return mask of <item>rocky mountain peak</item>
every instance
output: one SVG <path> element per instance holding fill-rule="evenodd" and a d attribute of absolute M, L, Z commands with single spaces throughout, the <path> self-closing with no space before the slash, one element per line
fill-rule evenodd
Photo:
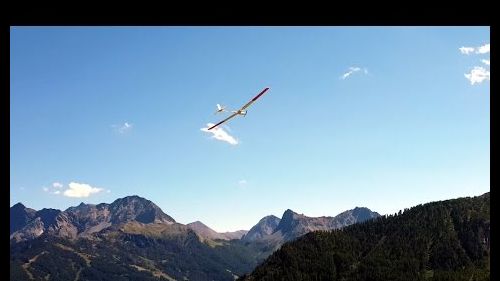
<path fill-rule="evenodd" d="M 281 219 L 273 215 L 270 215 L 263 218 L 244 235 L 241 239 L 248 242 L 263 238 L 264 236 L 271 235 L 274 231 L 278 225 L 280 223 Z"/>
<path fill-rule="evenodd" d="M 337 216 L 335 217 L 337 222 L 338 223 L 342 226 L 346 226 L 351 224 L 365 221 L 374 218 L 381 216 L 377 212 L 372 212 L 369 208 L 363 207 L 355 207 L 354 209 L 343 212 Z"/>
<path fill-rule="evenodd" d="M 376 217 L 381 216 L 376 212 L 372 212 L 369 208 L 363 207 L 355 207 L 352 211 L 352 215 L 355 217 L 357 221 L 362 221 Z"/>
<path fill-rule="evenodd" d="M 171 217 L 165 214 L 159 207 L 149 200 L 135 195 L 118 199 L 109 205 L 109 209 L 111 213 L 111 223 L 121 223 L 135 220 L 142 223 L 151 223 L 155 222 L 162 223 L 175 223 L 175 220 Z"/>
<path fill-rule="evenodd" d="M 207 226 L 200 221 L 195 221 L 193 222 L 186 225 L 198 226 L 207 227 L 209 226 Z"/>
<path fill-rule="evenodd" d="M 209 227 L 200 221 L 194 221 L 196 222 L 188 223 L 186 226 L 192 230 L 196 233 L 203 239 L 224 239 L 223 235 L 222 235 Z"/>
<path fill-rule="evenodd" d="M 279 224 L 275 229 L 274 233 L 282 235 L 285 240 L 291 240 L 312 231 L 323 230 L 329 230 L 341 228 L 345 226 L 360 222 L 379 216 L 380 215 L 364 207 L 357 207 L 353 209 L 346 211 L 334 217 L 323 216 L 321 217 L 310 217 L 296 213 L 289 209 L 285 211 Z"/>
<path fill-rule="evenodd" d="M 35 217 L 36 211 L 33 209 L 27 208 L 21 203 L 17 203 L 10 208 L 10 232 L 11 234 L 16 231 L 22 228 L 31 220 Z"/>
<path fill-rule="evenodd" d="M 17 203 L 11 207 L 11 210 L 16 209 L 23 209 L 27 208 L 21 203 L 19 202 Z"/>
<path fill-rule="evenodd" d="M 283 213 L 280 224 L 281 223 L 285 224 L 292 223 L 290 222 L 299 218 L 304 215 L 299 215 L 299 214 L 295 212 L 290 209 L 288 209 Z"/>
<path fill-rule="evenodd" d="M 56 222 L 56 218 L 61 212 L 60 210 L 56 209 L 49 208 L 45 208 L 41 210 L 36 212 L 36 216 L 39 217 L 40 217 L 41 221 L 46 225 L 51 225 L 55 223 Z"/>

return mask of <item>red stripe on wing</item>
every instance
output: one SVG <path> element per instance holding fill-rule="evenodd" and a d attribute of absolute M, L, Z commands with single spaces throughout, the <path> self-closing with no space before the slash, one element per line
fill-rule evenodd
<path fill-rule="evenodd" d="M 265 88 L 265 89 L 251 100 L 240 109 L 241 110 L 243 110 L 250 106 L 251 104 L 266 92 L 269 88 Z"/>
<path fill-rule="evenodd" d="M 270 88 L 265 88 L 264 90 L 255 97 L 251 100 L 254 101 L 256 100 L 268 90 Z"/>

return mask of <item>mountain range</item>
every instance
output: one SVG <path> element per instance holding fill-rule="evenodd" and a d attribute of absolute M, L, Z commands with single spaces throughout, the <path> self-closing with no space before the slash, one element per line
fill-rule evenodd
<path fill-rule="evenodd" d="M 35 280 L 48 277 L 87 280 L 111 279 L 119 281 L 122 275 L 137 280 L 158 280 L 186 280 L 232 280 L 250 271 L 284 243 L 295 239 L 311 231 L 337 229 L 380 216 L 366 208 L 356 208 L 342 213 L 334 217 L 309 217 L 286 209 L 281 219 L 274 216 L 263 217 L 250 231 L 243 230 L 232 232 L 218 233 L 199 221 L 184 225 L 177 222 L 152 202 L 138 196 L 130 196 L 116 200 L 110 204 L 81 204 L 63 211 L 54 209 L 33 210 L 19 203 L 11 207 L 10 214 L 11 260 L 11 280 Z M 73 262 L 73 266 L 61 266 L 69 261 Z"/>

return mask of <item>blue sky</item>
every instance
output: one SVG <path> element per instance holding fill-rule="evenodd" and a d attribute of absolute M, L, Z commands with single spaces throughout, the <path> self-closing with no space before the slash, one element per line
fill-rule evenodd
<path fill-rule="evenodd" d="M 271 214 L 279 216 L 288 208 L 310 216 L 334 215 L 357 206 L 364 206 L 383 214 L 431 201 L 479 195 L 490 190 L 490 139 L 489 27 L 11 27 L 10 60 L 10 204 L 20 202 L 36 210 L 46 207 L 62 209 L 81 203 L 109 203 L 120 197 L 138 195 L 153 201 L 180 223 L 199 220 L 218 231 L 248 229 L 264 216 Z M 220 139 L 201 129 L 226 117 L 214 114 L 217 102 L 235 110 L 267 86 L 271 89 L 249 108 L 247 116 L 234 118 L 219 129 Z"/>

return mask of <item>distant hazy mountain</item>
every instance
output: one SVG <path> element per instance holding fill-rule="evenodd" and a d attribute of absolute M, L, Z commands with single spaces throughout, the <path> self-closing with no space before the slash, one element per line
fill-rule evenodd
<path fill-rule="evenodd" d="M 195 232 L 201 237 L 205 239 L 213 239 L 211 240 L 220 239 L 224 239 L 224 237 L 219 233 L 218 233 L 199 221 L 195 221 L 186 225 Z"/>
<path fill-rule="evenodd" d="M 219 233 L 199 221 L 197 221 L 187 224 L 187 226 L 198 234 L 198 235 L 204 239 L 217 240 L 226 240 L 239 239 L 248 231 L 244 230 L 241 230 L 233 232 L 229 232 Z"/>
<path fill-rule="evenodd" d="M 245 230 L 236 230 L 238 231 L 228 232 L 223 232 L 219 234 L 221 234 L 227 239 L 225 240 L 240 239 L 249 231 Z"/>
<path fill-rule="evenodd" d="M 243 241 L 249 242 L 257 240 L 262 238 L 265 236 L 272 234 L 278 225 L 281 219 L 273 215 L 271 215 L 263 218 L 245 234 L 242 238 Z"/>
<path fill-rule="evenodd" d="M 380 214 L 376 212 L 374 212 L 369 209 L 365 207 L 355 207 L 354 209 L 345 211 L 334 217 L 335 220 L 337 224 L 342 226 L 342 227 L 372 219 L 380 216 Z"/>
<path fill-rule="evenodd" d="M 289 209 L 285 211 L 280 222 L 273 232 L 275 235 L 279 233 L 283 236 L 285 241 L 292 240 L 309 232 L 320 230 L 328 230 L 337 229 L 356 223 L 365 221 L 380 216 L 378 213 L 372 211 L 367 208 L 357 208 L 346 211 L 334 217 L 323 216 L 321 217 L 310 217 L 296 213 Z"/>

